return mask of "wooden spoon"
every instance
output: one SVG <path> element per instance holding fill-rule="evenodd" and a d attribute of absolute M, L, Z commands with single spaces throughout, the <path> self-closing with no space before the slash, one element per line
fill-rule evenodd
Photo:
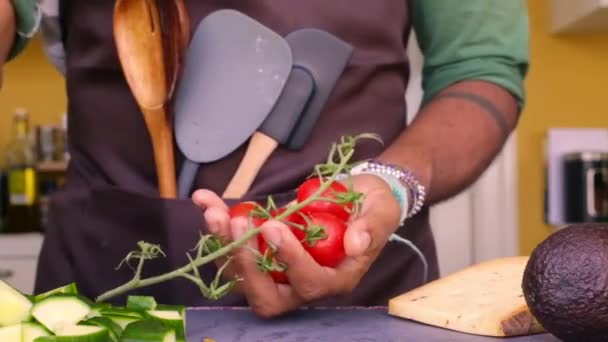
<path fill-rule="evenodd" d="M 164 107 L 168 98 L 168 91 L 161 29 L 158 6 L 154 0 L 117 0 L 114 10 L 114 36 L 121 65 L 128 84 L 141 110 L 152 141 L 158 180 L 158 185 L 161 197 L 176 198 L 176 183 L 172 128 Z"/>
<path fill-rule="evenodd" d="M 165 61 L 166 73 L 168 76 L 167 82 L 168 90 L 168 99 L 170 100 L 174 93 L 177 82 L 182 72 L 184 59 L 191 35 L 190 28 L 190 19 L 185 5 L 184 0 L 154 0 L 158 2 L 162 15 L 161 20 L 165 50 Z"/>

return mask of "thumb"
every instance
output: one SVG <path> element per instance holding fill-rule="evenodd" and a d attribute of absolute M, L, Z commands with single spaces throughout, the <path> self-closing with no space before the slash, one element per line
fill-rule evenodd
<path fill-rule="evenodd" d="M 370 250 L 373 242 L 372 235 L 368 221 L 365 217 L 360 217 L 351 223 L 345 232 L 344 241 L 345 254 L 351 257 L 356 257 L 366 255 Z"/>

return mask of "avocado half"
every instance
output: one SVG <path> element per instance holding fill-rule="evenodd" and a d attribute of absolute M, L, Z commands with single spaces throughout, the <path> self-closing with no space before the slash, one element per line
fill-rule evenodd
<path fill-rule="evenodd" d="M 597 342 L 608 342 L 608 224 L 593 223 L 572 225 L 558 231 L 550 236 L 535 248 L 524 271 L 522 287 L 525 298 L 531 312 L 542 326 L 549 332 L 564 341 Z"/>

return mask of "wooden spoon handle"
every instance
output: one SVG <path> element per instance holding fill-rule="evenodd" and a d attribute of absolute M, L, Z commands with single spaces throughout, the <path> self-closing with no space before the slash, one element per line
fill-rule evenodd
<path fill-rule="evenodd" d="M 224 192 L 223 197 L 233 199 L 240 198 L 246 194 L 264 164 L 273 152 L 278 146 L 278 142 L 272 138 L 260 132 L 255 132 L 252 136 L 245 155 L 232 179 Z"/>
<path fill-rule="evenodd" d="M 144 118 L 150 134 L 152 142 L 159 189 L 161 197 L 171 199 L 177 196 L 174 153 L 173 142 L 173 133 L 165 112 L 165 109 L 163 107 L 156 109 L 144 109 Z"/>
<path fill-rule="evenodd" d="M 184 0 L 175 0 L 179 22 L 180 31 L 179 50 L 179 58 L 181 62 L 188 47 L 190 40 L 191 36 L 190 27 L 190 19 Z"/>

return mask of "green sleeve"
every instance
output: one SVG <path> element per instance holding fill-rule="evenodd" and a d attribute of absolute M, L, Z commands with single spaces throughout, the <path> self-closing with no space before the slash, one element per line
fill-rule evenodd
<path fill-rule="evenodd" d="M 528 71 L 529 63 L 529 24 L 525 0 L 412 0 L 412 20 L 418 43 L 425 58 L 422 73 L 422 84 L 424 92 L 423 104 L 429 101 L 437 92 L 458 81 L 475 79 L 492 82 L 505 88 L 514 95 L 522 107 L 525 102 L 524 80 Z"/>
<path fill-rule="evenodd" d="M 40 14 L 38 6 L 38 0 L 11 0 L 17 19 L 17 34 L 12 48 L 9 54 L 8 61 L 14 58 L 24 50 L 32 36 L 35 34 L 39 26 L 40 20 Z"/>

